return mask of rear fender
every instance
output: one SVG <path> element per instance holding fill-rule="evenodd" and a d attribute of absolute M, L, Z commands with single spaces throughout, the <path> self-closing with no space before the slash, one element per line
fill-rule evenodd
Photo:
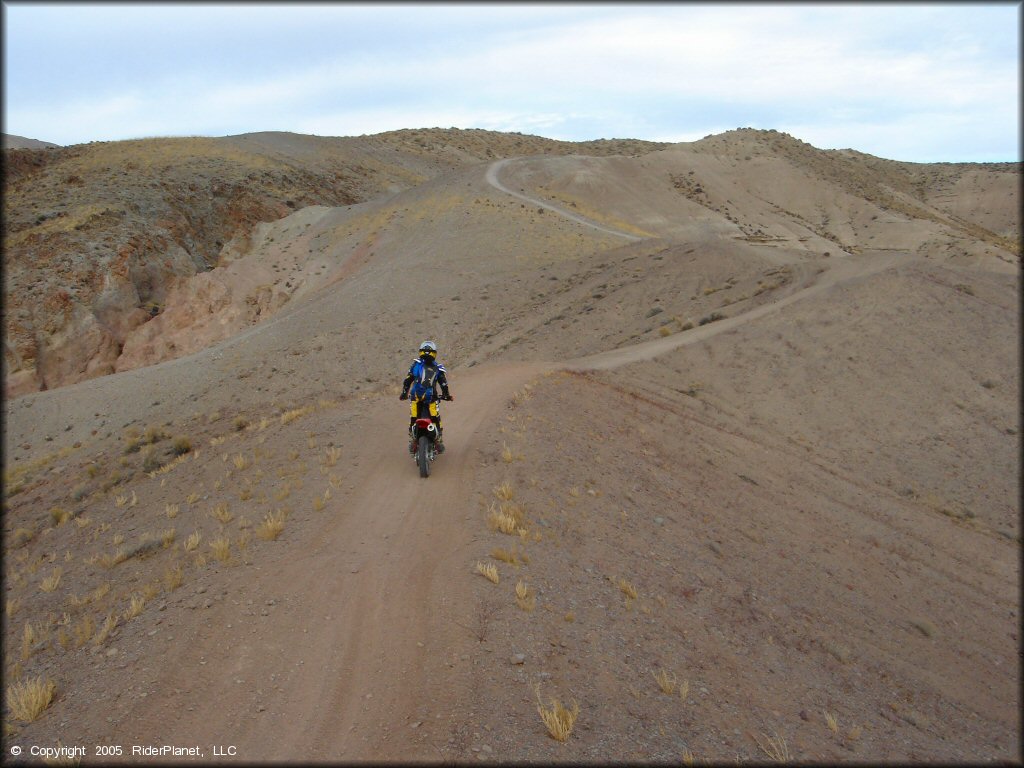
<path fill-rule="evenodd" d="M 415 429 L 417 436 L 421 434 L 426 434 L 432 441 L 436 439 L 436 427 L 432 421 L 428 418 L 418 418 L 415 422 Z"/>

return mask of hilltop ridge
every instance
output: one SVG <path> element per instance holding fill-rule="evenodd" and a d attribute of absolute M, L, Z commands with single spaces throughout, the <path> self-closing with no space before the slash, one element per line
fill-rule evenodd
<path fill-rule="evenodd" d="M 562 142 L 534 136 L 477 130 L 398 130 L 371 136 L 339 138 L 268 132 L 218 138 L 147 139 L 35 150 L 5 150 L 4 251 L 8 310 L 5 328 L 5 388 L 9 396 L 66 385 L 124 368 L 118 361 L 131 335 L 163 311 L 169 297 L 193 279 L 246 252 L 259 225 L 277 221 L 308 206 L 343 207 L 385 198 L 447 173 L 498 158 L 568 156 L 639 158 L 656 154 L 678 191 L 724 223 L 754 216 L 744 206 L 769 204 L 741 234 L 762 238 L 780 217 L 838 245 L 938 250 L 968 237 L 1009 260 L 1019 253 L 1016 205 L 1019 169 L 998 166 L 905 164 L 854 153 L 818 150 L 790 136 L 772 131 L 742 129 L 679 145 L 629 140 Z M 843 220 L 865 215 L 936 224 L 951 234 L 925 243 L 889 238 L 887 231 L 864 224 L 856 234 Z M 251 299 L 265 312 L 289 300 L 289 287 L 276 280 L 268 290 L 277 298 Z M 776 182 L 780 163 L 803 174 L 789 188 Z M 819 201 L 835 198 L 832 189 L 845 195 L 828 213 L 818 215 Z M 664 182 L 665 174 L 648 165 L 646 187 Z"/>

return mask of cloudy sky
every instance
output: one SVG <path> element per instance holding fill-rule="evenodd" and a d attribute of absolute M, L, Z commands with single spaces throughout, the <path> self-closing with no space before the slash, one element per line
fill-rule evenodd
<path fill-rule="evenodd" d="M 678 4 L 483 3 L 479 4 L 59 3 L 4 1 L 4 132 L 64 144 L 156 136 L 220 136 L 271 129 L 332 136 L 354 136 L 401 128 L 452 127 L 515 131 L 566 140 L 610 138 L 687 141 L 738 127 L 774 128 L 822 148 L 852 148 L 885 158 L 918 161 L 1020 161 L 1019 123 L 1020 3 Z"/>

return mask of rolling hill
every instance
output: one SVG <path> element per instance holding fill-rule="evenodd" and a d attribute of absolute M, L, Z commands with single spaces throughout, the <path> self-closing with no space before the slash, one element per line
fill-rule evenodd
<path fill-rule="evenodd" d="M 430 130 L 338 139 L 281 134 L 110 143 L 48 150 L 6 150 L 5 215 L 5 674 L 13 692 L 53 683 L 51 701 L 34 720 L 7 706 L 7 743 L 198 744 L 207 760 L 227 738 L 246 762 L 430 761 L 958 761 L 1020 759 L 1019 164 L 903 164 L 848 150 L 824 152 L 783 133 L 742 129 L 675 146 L 628 141 L 570 144 L 514 134 Z M 423 338 L 437 340 L 456 400 L 444 405 L 446 452 L 423 481 L 408 457 L 399 382 Z M 565 743 L 552 738 L 540 716 L 557 702 L 578 714 Z"/>

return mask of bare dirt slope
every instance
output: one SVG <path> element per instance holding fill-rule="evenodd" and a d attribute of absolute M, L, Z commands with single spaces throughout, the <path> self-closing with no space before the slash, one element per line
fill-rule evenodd
<path fill-rule="evenodd" d="M 133 332 L 153 333 L 143 327 L 184 292 L 202 316 L 210 311 L 234 322 L 240 310 L 247 325 L 266 315 L 292 294 L 284 281 L 268 280 L 248 287 L 240 307 L 234 306 L 217 279 L 209 280 L 205 273 L 247 249 L 257 225 L 276 221 L 299 209 L 317 205 L 337 206 L 365 202 L 415 186 L 444 173 L 500 156 L 579 152 L 594 154 L 646 152 L 667 145 L 631 140 L 569 143 L 518 134 L 433 129 L 397 131 L 364 137 L 323 137 L 274 132 L 215 138 L 159 138 L 42 149 L 4 148 L 3 245 L 7 311 L 4 328 L 5 393 L 10 396 L 58 387 L 132 367 L 134 360 L 121 358 Z M 178 356 L 172 348 L 161 359 Z"/>
<path fill-rule="evenodd" d="M 995 240 L 966 240 L 965 224 L 901 214 L 880 225 L 867 207 L 840 220 L 845 192 L 834 191 L 828 220 L 812 222 L 800 199 L 774 201 L 792 213 L 750 230 L 770 208 L 725 214 L 673 176 L 727 161 L 711 140 L 651 157 L 522 159 L 465 168 L 386 197 L 351 206 L 309 208 L 255 231 L 251 244 L 208 275 L 230 296 L 246 296 L 246 280 L 263 269 L 295 293 L 260 320 L 217 335 L 211 315 L 168 304 L 150 344 L 208 334 L 184 355 L 5 402 L 5 677 L 11 683 L 54 682 L 54 701 L 33 723 L 6 712 L 5 746 L 76 744 L 99 744 L 200 746 L 206 761 L 231 744 L 245 761 L 727 761 L 921 761 L 1019 760 L 1019 310 L 1019 274 Z M 407 455 L 398 383 L 420 339 L 438 339 L 457 400 L 445 407 L 447 450 L 424 482 Z M 556 699 L 580 712 L 567 743 L 550 739 L 537 710 Z M 743 132 L 731 138 L 740 158 L 765 148 Z M 477 563 L 497 568 L 497 584 L 477 574 Z"/>

